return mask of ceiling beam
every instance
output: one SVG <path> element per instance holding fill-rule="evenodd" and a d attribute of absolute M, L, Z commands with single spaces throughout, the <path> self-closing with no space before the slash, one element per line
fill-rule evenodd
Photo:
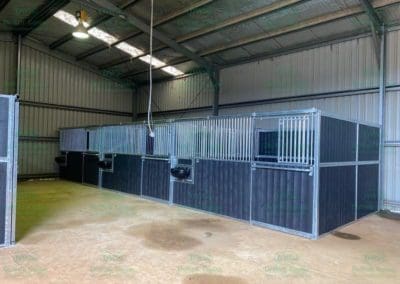
<path fill-rule="evenodd" d="M 214 66 L 206 60 L 200 56 L 174 41 L 167 36 L 163 33 L 153 28 L 153 38 L 165 44 L 177 52 L 183 55 L 197 63 L 200 67 L 206 70 L 211 73 L 214 73 Z M 110 13 L 115 15 L 125 20 L 145 33 L 149 35 L 151 29 L 149 25 L 142 20 L 138 18 L 123 11 L 110 2 L 106 0 L 86 0 L 92 2 Z"/>
<path fill-rule="evenodd" d="M 214 47 L 209 48 L 198 54 L 201 56 L 205 56 L 221 52 L 253 43 L 274 38 L 291 33 L 314 27 L 319 25 L 326 24 L 331 22 L 349 17 L 356 16 L 364 13 L 363 7 L 359 5 L 355 5 L 348 8 L 344 10 L 340 10 L 336 12 L 326 14 L 309 19 L 298 23 L 274 30 L 249 37 L 240 39 L 236 41 L 225 44 L 218 45 Z M 374 8 L 383 8 L 383 7 L 395 4 L 400 3 L 400 0 L 376 0 L 372 3 Z"/>
<path fill-rule="evenodd" d="M 207 5 L 215 0 L 201 0 L 194 3 L 179 10 L 173 12 L 158 20 L 154 22 L 154 27 L 156 27 L 167 22 L 186 14 L 198 8 Z M 107 49 L 111 47 L 107 45 L 108 44 L 101 44 L 81 53 L 76 56 L 76 60 L 82 60 L 90 56 Z M 113 44 L 111 46 L 115 46 L 121 42 L 128 40 L 143 33 L 139 31 L 137 32 L 133 32 L 122 38 Z M 132 58 L 128 56 L 123 58 L 124 62 L 128 61 Z M 119 64 L 111 63 L 110 66 L 111 67 Z M 105 66 L 109 66 L 106 63 Z"/>
<path fill-rule="evenodd" d="M 72 33 L 67 33 L 50 44 L 49 47 L 51 49 L 55 49 L 73 39 Z M 112 16 L 108 15 L 102 15 L 96 18 L 91 24 L 89 28 L 95 27 L 103 23 L 112 18 Z M 140 0 L 128 0 L 123 4 L 119 6 L 119 7 L 124 10 L 130 7 L 138 2 Z"/>
<path fill-rule="evenodd" d="M 258 17 L 267 15 L 278 11 L 282 9 L 286 8 L 305 2 L 304 0 L 281 0 L 269 5 L 262 7 L 234 17 L 228 19 L 218 24 L 206 27 L 184 35 L 175 38 L 176 43 L 182 43 L 189 40 L 203 36 L 231 26 L 239 24 L 247 21 L 252 20 Z M 108 68 L 131 61 L 137 58 L 127 57 L 121 59 L 111 61 L 103 64 L 101 68 Z M 168 47 L 164 46 L 160 46 L 153 50 L 153 52 L 159 51 Z M 146 55 L 149 53 L 147 51 Z"/>
<path fill-rule="evenodd" d="M 362 6 L 352 6 L 350 8 L 336 12 L 327 14 L 309 19 L 296 24 L 285 27 L 269 32 L 236 41 L 232 43 L 211 48 L 200 53 L 201 56 L 206 56 L 228 50 L 233 48 L 240 47 L 252 43 L 264 40 L 272 39 L 284 35 L 303 30 L 307 28 L 314 27 L 348 17 L 359 15 L 364 13 Z M 400 0 L 374 0 L 373 5 L 374 9 L 381 8 L 395 4 L 400 4 Z M 149 71 L 144 69 L 136 72 L 128 72 L 121 75 L 121 78 L 126 78 L 131 77 L 148 72 Z M 176 62 L 170 65 L 188 62 L 188 60 L 177 59 Z M 157 70 L 157 68 L 153 68 L 153 70 Z"/>
<path fill-rule="evenodd" d="M 15 32 L 23 37 L 27 36 L 31 32 L 52 16 L 54 13 L 66 5 L 71 1 L 67 0 L 48 0 L 41 5 L 37 8 L 18 26 L 14 28 Z"/>
<path fill-rule="evenodd" d="M 375 54 L 378 64 L 380 61 L 380 57 L 381 51 L 380 53 L 381 43 L 381 35 L 382 27 L 384 24 L 380 17 L 379 16 L 376 12 L 375 9 L 369 0 L 360 0 L 362 6 L 369 19 L 371 24 L 371 28 L 374 45 Z"/>

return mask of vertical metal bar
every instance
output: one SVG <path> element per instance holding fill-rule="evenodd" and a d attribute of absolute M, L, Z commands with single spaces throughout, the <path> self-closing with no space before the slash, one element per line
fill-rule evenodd
<path fill-rule="evenodd" d="M 313 232 L 313 237 L 316 239 L 319 235 L 319 175 L 320 169 L 319 160 L 320 142 L 321 122 L 320 124 L 321 118 L 321 114 L 322 113 L 318 112 L 312 116 L 316 116 L 315 134 L 313 138 L 314 138 L 313 144 L 315 144 L 314 149 L 314 155 L 313 178 L 313 220 L 312 224 Z"/>
<path fill-rule="evenodd" d="M 17 67 L 17 72 L 16 77 L 17 75 L 16 82 L 16 94 L 19 95 L 20 95 L 21 91 L 21 64 L 22 46 L 22 36 L 20 35 L 18 35 L 18 42 Z"/>
<path fill-rule="evenodd" d="M 289 150 L 290 148 L 289 155 L 289 162 L 292 162 L 293 160 L 293 119 L 294 118 L 290 117 L 290 141 Z"/>
<path fill-rule="evenodd" d="M 381 35 L 381 43 L 380 52 L 381 50 L 379 66 L 380 74 L 379 99 L 379 123 L 381 128 L 380 133 L 380 145 L 379 178 L 378 201 L 378 210 L 383 210 L 383 189 L 384 171 L 383 167 L 385 158 L 384 155 L 384 147 L 385 125 L 385 114 L 386 92 L 386 30 L 383 24 Z"/>
<path fill-rule="evenodd" d="M 307 134 L 306 151 L 306 163 L 309 164 L 310 164 L 310 160 L 309 153 L 311 143 L 310 138 L 310 130 L 311 132 L 310 123 L 310 116 L 308 116 L 307 119 Z"/>
<path fill-rule="evenodd" d="M 358 176 L 359 164 L 358 166 L 359 158 L 359 130 L 360 126 L 357 122 L 356 131 L 356 160 L 355 179 L 355 214 L 354 212 L 355 220 L 359 219 L 358 218 Z"/>

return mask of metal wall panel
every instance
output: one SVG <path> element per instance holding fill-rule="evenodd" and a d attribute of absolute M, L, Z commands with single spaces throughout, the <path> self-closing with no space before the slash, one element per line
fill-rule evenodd
<path fill-rule="evenodd" d="M 253 175 L 252 210 L 252 220 L 263 223 L 308 233 L 312 233 L 313 199 L 313 178 L 306 172 L 299 172 L 287 170 L 265 169 L 256 169 Z"/>
<path fill-rule="evenodd" d="M 19 170 L 19 175 L 52 174 L 58 173 L 54 163 L 54 158 L 57 154 L 58 144 L 55 140 L 58 136 L 58 128 L 127 122 L 131 121 L 131 117 L 122 115 L 103 113 L 96 113 L 96 109 L 129 113 L 132 111 L 132 91 L 128 88 L 86 69 L 82 68 L 48 52 L 38 49 L 32 45 L 24 42 L 22 47 L 21 58 L 21 87 L 20 98 L 22 102 L 20 114 L 20 136 L 22 140 L 20 149 Z M 89 111 L 68 109 L 68 107 L 87 108 L 95 111 Z M 28 105 L 24 102 L 33 102 L 38 104 L 37 106 Z M 47 142 L 42 142 L 43 138 L 47 138 Z M 48 103 L 46 107 L 39 105 Z M 15 52 L 17 47 L 14 43 Z"/>
<path fill-rule="evenodd" d="M 387 85 L 400 85 L 400 30 L 396 30 L 388 33 L 387 36 L 387 75 L 386 73 L 387 79 Z"/>
<path fill-rule="evenodd" d="M 357 218 L 360 218 L 366 215 L 374 212 L 378 210 L 378 199 L 379 177 L 379 165 L 363 165 L 358 167 L 358 175 L 357 198 Z"/>
<path fill-rule="evenodd" d="M 38 50 L 29 46 L 23 45 L 21 59 L 21 99 L 24 100 L 44 103 L 73 106 L 117 111 L 132 112 L 132 91 L 122 85 L 89 71 Z"/>
<path fill-rule="evenodd" d="M 188 183 L 174 182 L 174 203 L 240 219 L 249 220 L 250 216 L 250 163 L 226 161 L 200 160 L 195 163 L 194 174 L 194 184 Z"/>
<path fill-rule="evenodd" d="M 145 159 L 143 163 L 143 168 L 142 191 L 142 195 L 149 197 L 165 200 L 169 200 L 170 172 L 170 166 L 169 161 L 159 160 Z"/>
<path fill-rule="evenodd" d="M 17 53 L 16 44 L 10 40 L 11 41 L 5 41 L 2 39 L 0 39 L 0 94 L 14 94 L 16 91 L 16 71 Z"/>
<path fill-rule="evenodd" d="M 354 123 L 324 116 L 322 116 L 321 121 L 320 163 L 329 162 L 343 162 L 356 161 L 356 147 L 357 143 L 356 139 L 357 133 L 357 125 Z"/>
<path fill-rule="evenodd" d="M 141 175 L 142 160 L 141 156 L 123 155 L 116 154 L 113 159 L 113 172 L 106 172 L 106 171 L 102 173 L 102 187 L 122 192 L 140 195 Z"/>
<path fill-rule="evenodd" d="M 385 179 L 384 180 L 383 200 L 384 206 L 387 209 L 395 211 L 400 212 L 400 191 L 399 187 L 400 183 L 400 147 L 386 147 L 384 153 L 385 153 L 384 166 Z"/>
<path fill-rule="evenodd" d="M 319 180 L 320 184 L 319 189 L 319 234 L 326 233 L 350 222 L 355 220 L 355 192 L 356 170 L 355 166 L 339 166 L 335 167 L 328 167 L 320 168 L 320 176 Z"/>
<path fill-rule="evenodd" d="M 212 105 L 213 97 L 213 86 L 207 74 L 197 74 L 197 75 L 175 80 L 167 81 L 160 84 L 154 84 L 153 91 L 153 103 L 152 108 L 154 112 L 190 108 L 194 108 L 208 106 Z M 139 113 L 147 112 L 148 98 L 148 86 L 139 89 L 137 96 L 137 107 L 136 111 Z"/>
<path fill-rule="evenodd" d="M 352 40 L 281 56 L 224 69 L 221 72 L 221 91 L 220 104 L 258 100 L 268 98 L 276 98 L 289 97 L 308 94 L 373 87 L 378 86 L 378 71 L 371 38 L 362 38 Z"/>
<path fill-rule="evenodd" d="M 55 163 L 54 159 L 59 153 L 59 145 L 58 143 L 42 141 L 20 141 L 19 144 L 18 171 L 19 176 L 31 175 L 40 174 L 54 174 L 58 172 L 58 168 L 56 163 Z"/>

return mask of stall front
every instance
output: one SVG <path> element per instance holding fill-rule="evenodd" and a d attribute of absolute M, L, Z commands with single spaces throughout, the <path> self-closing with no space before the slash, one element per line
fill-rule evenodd
<path fill-rule="evenodd" d="M 142 197 L 247 221 L 254 224 L 309 238 L 314 238 L 378 210 L 379 176 L 379 127 L 358 122 L 343 120 L 314 109 L 221 117 L 211 117 L 187 120 L 156 121 L 152 125 L 153 137 L 149 137 L 149 130 L 145 123 L 101 126 L 60 130 L 61 156 L 56 159 L 60 165 L 60 176 L 66 179 L 117 191 L 138 195 Z"/>

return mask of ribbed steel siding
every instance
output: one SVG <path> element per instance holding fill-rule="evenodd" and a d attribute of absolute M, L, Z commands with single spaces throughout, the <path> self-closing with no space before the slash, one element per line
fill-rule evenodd
<path fill-rule="evenodd" d="M 83 157 L 83 183 L 94 185 L 98 186 L 99 180 L 99 166 L 98 168 L 99 156 L 97 155 L 91 155 L 85 154 Z"/>
<path fill-rule="evenodd" d="M 211 106 L 213 101 L 213 86 L 207 74 L 199 74 L 197 75 L 191 76 L 181 79 L 168 81 L 156 84 L 154 84 L 153 95 L 153 111 L 163 111 Z M 148 87 L 142 87 L 138 92 L 136 99 L 137 99 L 137 112 L 142 113 L 147 112 L 148 96 Z"/>
<path fill-rule="evenodd" d="M 17 48 L 16 44 L 10 41 L 0 41 L 0 94 L 14 94 L 16 91 L 16 72 L 17 52 Z"/>
<path fill-rule="evenodd" d="M 323 234 L 348 223 L 355 220 L 355 166 L 340 166 L 336 167 L 330 167 L 320 168 L 320 176 L 319 180 L 320 184 L 319 188 L 319 234 Z"/>
<path fill-rule="evenodd" d="M 102 186 L 105 188 L 111 189 L 122 192 L 140 195 L 141 176 L 141 172 L 142 160 L 140 156 L 122 155 L 116 155 L 113 160 L 113 172 L 103 172 L 102 177 Z"/>
<path fill-rule="evenodd" d="M 195 163 L 194 176 L 194 184 L 174 182 L 174 203 L 219 214 L 245 220 L 249 220 L 250 208 L 250 163 L 225 161 L 199 160 Z"/>
<path fill-rule="evenodd" d="M 275 98 L 301 95 L 315 93 L 362 88 L 377 86 L 379 77 L 374 55 L 373 43 L 371 38 L 362 38 L 295 53 L 224 69 L 221 72 L 221 104 L 227 103 L 256 100 L 268 98 Z"/>
<path fill-rule="evenodd" d="M 351 122 L 346 121 L 323 116 L 321 119 L 321 131 L 320 138 L 321 136 L 320 149 L 320 162 L 337 162 L 356 161 L 356 136 L 357 131 L 356 124 Z"/>
<path fill-rule="evenodd" d="M 9 136 L 8 138 L 9 122 L 9 99 L 2 97 L 4 98 L 0 98 L 0 134 L 1 132 L 0 141 L 0 157 L 7 157 L 8 155 L 8 151 L 7 153 L 8 147 L 8 142 Z"/>
<path fill-rule="evenodd" d="M 374 123 L 378 123 L 379 119 L 378 109 L 379 103 L 379 97 L 378 93 L 371 93 L 372 94 L 346 96 L 318 99 L 309 99 L 305 100 L 279 103 L 254 105 L 250 106 L 233 108 L 224 108 L 220 110 L 221 115 L 226 114 L 249 113 L 255 112 L 288 110 L 305 109 L 314 107 L 319 109 L 328 113 L 332 113 L 339 116 L 344 119 L 351 119 Z"/>
<path fill-rule="evenodd" d="M 33 48 L 24 45 L 22 49 L 21 64 L 21 100 L 60 105 L 124 112 L 132 112 L 132 90 L 92 72 Z M 48 108 L 34 106 L 22 105 L 20 111 L 20 136 L 39 137 L 58 137 L 58 128 L 126 122 L 132 121 L 130 117 Z M 19 175 L 57 173 L 53 160 L 57 153 L 58 143 L 52 142 L 45 142 L 32 141 L 28 142 L 21 142 L 19 164 Z"/>
<path fill-rule="evenodd" d="M 150 197 L 165 200 L 169 200 L 170 171 L 170 165 L 168 161 L 156 160 L 145 159 L 143 163 L 142 191 L 142 195 Z"/>
<path fill-rule="evenodd" d="M 46 142 L 24 141 L 19 141 L 18 168 L 18 175 L 43 174 L 48 174 L 57 173 L 58 169 L 57 165 L 53 159 L 59 154 L 59 144 L 52 142 Z"/>
<path fill-rule="evenodd" d="M 132 112 L 132 94 L 131 90 L 117 83 L 100 76 L 94 73 L 27 46 L 23 46 L 22 51 L 21 65 L 22 70 L 21 91 L 21 99 L 30 101 L 64 105 L 128 112 Z"/>
<path fill-rule="evenodd" d="M 252 220 L 255 221 L 282 227 L 308 233 L 312 233 L 313 192 L 313 179 L 308 173 L 284 170 L 266 169 L 256 169 L 253 174 Z"/>
<path fill-rule="evenodd" d="M 5 215 L 6 207 L 7 177 L 7 163 L 0 163 L 0 244 L 4 244 L 5 242 Z"/>
<path fill-rule="evenodd" d="M 377 211 L 378 207 L 378 199 L 379 177 L 379 165 L 364 165 L 358 167 L 358 173 L 357 210 L 357 218 L 362 217 L 370 213 Z"/>
<path fill-rule="evenodd" d="M 400 84 L 400 30 L 396 30 L 388 33 L 386 39 L 387 37 L 387 74 L 386 72 L 387 80 L 387 85 L 396 85 Z"/>
<path fill-rule="evenodd" d="M 384 172 L 385 176 L 384 183 L 384 189 L 383 196 L 384 208 L 395 211 L 400 212 L 400 174 L 399 176 L 400 170 L 400 147 L 389 147 L 385 149 Z"/>

